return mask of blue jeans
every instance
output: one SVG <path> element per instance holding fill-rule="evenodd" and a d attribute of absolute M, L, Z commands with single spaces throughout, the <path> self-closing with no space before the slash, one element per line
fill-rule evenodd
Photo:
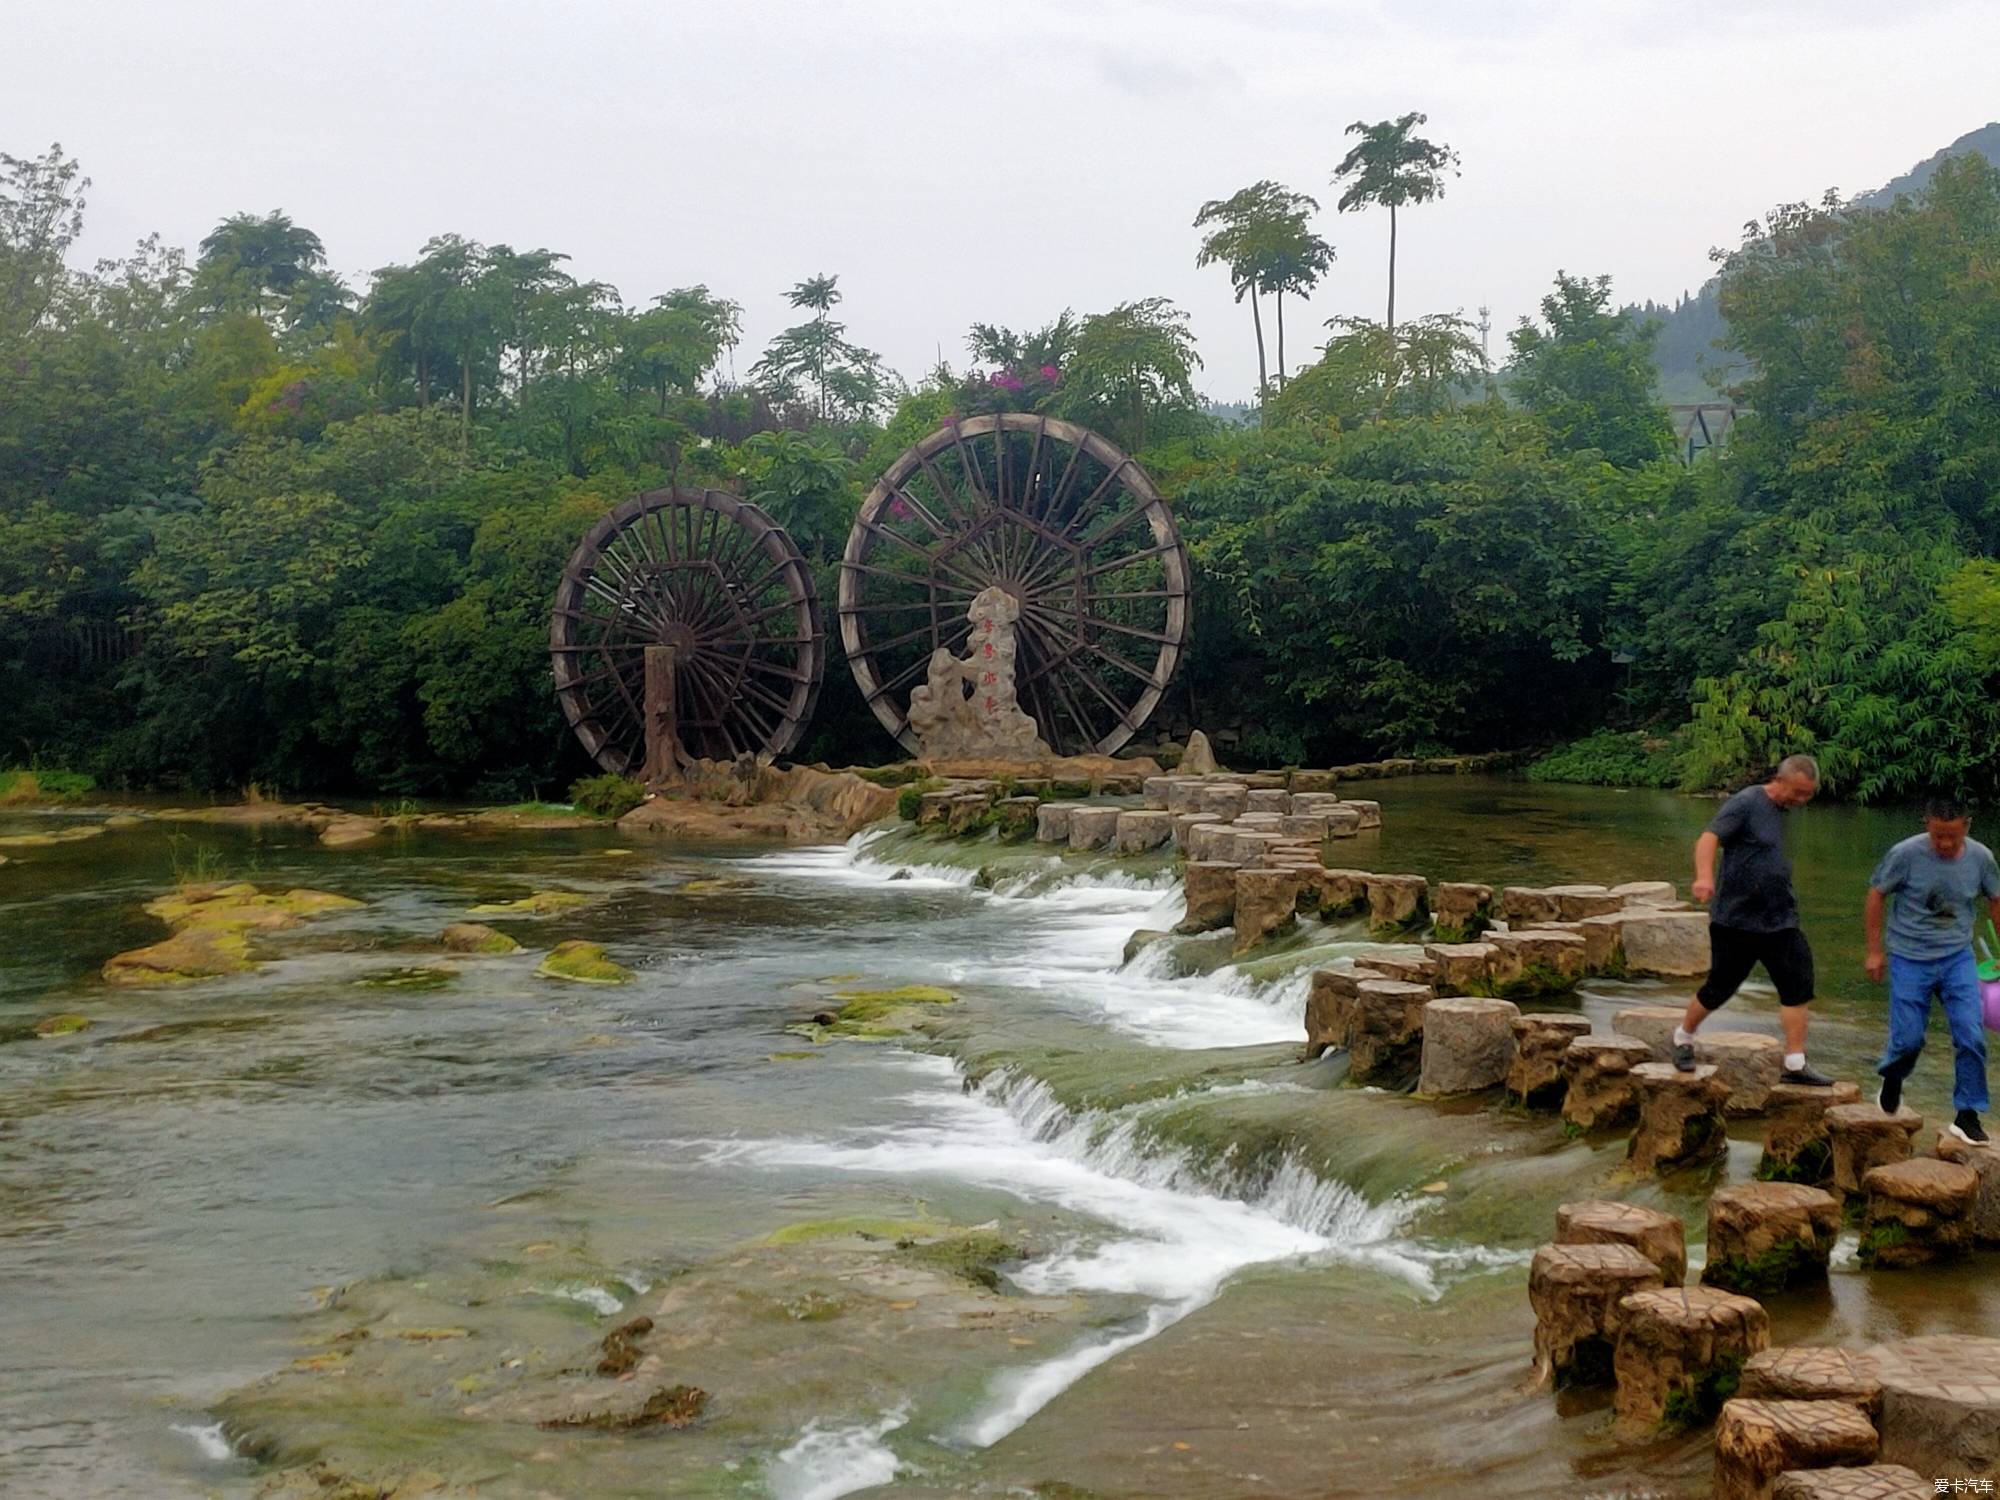
<path fill-rule="evenodd" d="M 1954 1056 L 1953 1109 L 1983 1111 L 1988 1108 L 1985 1035 L 1977 966 L 1973 950 L 1969 947 L 1943 959 L 1921 960 L 1889 955 L 1889 1032 L 1887 1048 L 1877 1070 L 1880 1075 L 1900 1081 L 1909 1076 L 1923 1048 L 1932 997 L 1940 999 L 1952 1040 Z"/>

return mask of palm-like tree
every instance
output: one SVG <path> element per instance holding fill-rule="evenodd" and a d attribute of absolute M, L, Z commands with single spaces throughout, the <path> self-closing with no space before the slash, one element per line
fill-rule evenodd
<path fill-rule="evenodd" d="M 284 212 L 275 210 L 264 216 L 242 213 L 229 216 L 200 242 L 197 269 L 209 282 L 218 306 L 247 291 L 257 315 L 262 316 L 267 292 L 282 301 L 289 299 L 300 284 L 321 271 L 327 261 L 322 241 L 315 233 L 294 223 Z"/>
<path fill-rule="evenodd" d="M 1456 151 L 1413 134 L 1416 127 L 1426 123 L 1427 115 L 1412 111 L 1393 121 L 1354 122 L 1345 133 L 1360 138 L 1334 170 L 1334 185 L 1347 184 L 1336 206 L 1340 212 L 1376 205 L 1390 209 L 1389 276 L 1386 328 L 1395 329 L 1395 272 L 1398 208 L 1434 200 L 1443 194 L 1445 176 L 1458 174 L 1459 159 Z"/>
<path fill-rule="evenodd" d="M 1318 208 L 1316 200 L 1264 179 L 1225 199 L 1205 202 L 1194 221 L 1194 227 L 1213 226 L 1202 242 L 1196 265 L 1222 263 L 1228 267 L 1238 303 L 1249 297 L 1258 351 L 1260 403 L 1265 397 L 1269 376 L 1258 294 L 1271 293 L 1276 297 L 1278 345 L 1278 385 L 1282 389 L 1287 374 L 1284 348 L 1283 295 L 1288 290 L 1304 296 L 1323 277 L 1335 256 L 1331 245 L 1311 231 L 1307 216 Z"/>

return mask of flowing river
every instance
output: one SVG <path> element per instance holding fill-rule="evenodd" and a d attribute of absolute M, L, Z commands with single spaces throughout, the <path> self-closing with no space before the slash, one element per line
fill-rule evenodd
<path fill-rule="evenodd" d="M 29 1496 L 720 1495 L 816 1500 L 887 1486 L 902 1495 L 1376 1495 L 1471 1483 L 1485 1496 L 1706 1494 L 1706 1435 L 1636 1445 L 1612 1432 L 1601 1401 L 1529 1393 L 1525 1262 L 1563 1200 L 1607 1191 L 1701 1216 L 1696 1186 L 1615 1183 L 1623 1143 L 1568 1142 L 1548 1119 L 1342 1088 L 1336 1065 L 1296 1062 L 1309 970 L 1370 947 L 1358 929 L 1314 926 L 1242 965 L 1212 936 L 1122 954 L 1133 930 L 1171 926 L 1180 900 L 1171 867 L 889 832 L 830 848 L 726 852 L 632 844 L 614 830 L 420 834 L 335 850 L 296 830 L 138 820 L 91 838 L 8 849 L 0 893 L 0 1493 Z M 1386 827 L 1339 849 L 1355 866 L 1506 884 L 1686 877 L 1707 802 L 1472 777 L 1378 783 Z M 1858 896 L 1876 854 L 1911 825 L 1901 814 L 1821 807 L 1793 819 L 1794 853 L 1822 976 L 1815 1061 L 1859 1077 L 1879 1039 L 1881 996 L 1859 978 Z M 164 989 L 114 990 L 97 977 L 105 958 L 166 935 L 142 904 L 189 876 L 330 891 L 363 903 L 260 939 L 256 972 Z M 1885 1288 L 1848 1273 L 1823 1294 L 1772 1306 L 1781 1339 L 2000 1329 L 1997 1299 L 1970 1273 Z M 809 1022 L 848 995 L 914 986 L 948 993 L 914 1034 L 828 1039 Z M 554 889 L 586 898 L 552 917 L 484 917 L 527 948 L 511 958 L 445 955 L 437 934 L 475 906 Z M 598 1431 L 559 1420 L 681 1384 L 709 1394 L 702 1420 L 678 1431 Z M 637 978 L 599 989 L 537 977 L 541 951 L 578 936 L 603 943 Z M 0 812 L 0 836 L 101 826 L 107 811 Z M 607 1333 L 650 1317 L 637 1372 L 594 1374 Z M 1585 1013 L 1679 998 L 1662 983 L 1589 986 Z M 1909 1097 L 1937 1121 L 1949 1068 L 1940 1036 Z M 1774 997 L 1753 986 L 1730 1021 L 1775 1032 Z M 33 1024 L 59 1012 L 88 1017 L 87 1031 L 36 1038 Z M 1754 1126 L 1731 1147 L 1732 1178 L 1755 1160 Z"/>

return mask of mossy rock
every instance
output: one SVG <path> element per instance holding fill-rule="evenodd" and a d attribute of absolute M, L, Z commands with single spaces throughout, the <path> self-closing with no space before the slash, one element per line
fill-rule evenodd
<path fill-rule="evenodd" d="M 1579 980 L 1565 976 L 1541 963 L 1528 963 L 1518 978 L 1496 988 L 1496 997 L 1503 998 L 1557 994 L 1574 991 Z"/>
<path fill-rule="evenodd" d="M 103 965 L 102 974 L 106 982 L 122 987 L 151 987 L 177 985 L 250 971 L 257 966 L 249 956 L 246 929 L 233 926 L 194 926 L 158 943 L 113 956 Z"/>
<path fill-rule="evenodd" d="M 35 833 L 0 836 L 0 848 L 43 848 L 97 837 L 106 831 L 103 824 L 90 824 L 53 832 Z"/>
<path fill-rule="evenodd" d="M 520 952 L 522 945 L 511 937 L 482 924 L 468 923 L 452 923 L 443 930 L 440 940 L 444 947 L 455 952 L 489 956 L 505 956 Z"/>
<path fill-rule="evenodd" d="M 906 1035 L 909 1029 L 905 1013 L 953 1004 L 957 997 L 948 990 L 928 985 L 908 985 L 890 989 L 838 991 L 832 998 L 841 1003 L 831 1021 L 815 1020 L 810 1030 L 793 1029 L 816 1039 L 829 1036 L 868 1040 L 885 1040 Z"/>
<path fill-rule="evenodd" d="M 592 897 L 581 893 L 547 889 L 512 902 L 483 903 L 469 908 L 472 915 L 502 915 L 526 917 L 539 917 L 559 914 L 588 904 Z"/>
<path fill-rule="evenodd" d="M 416 966 L 386 970 L 362 976 L 354 982 L 361 987 L 410 991 L 429 991 L 442 988 L 452 983 L 457 976 L 452 969 L 439 966 Z"/>
<path fill-rule="evenodd" d="M 1051 781 L 1050 788 L 1052 800 L 1068 800 L 1087 799 L 1093 795 L 1093 788 L 1090 782 L 1058 779 Z"/>
<path fill-rule="evenodd" d="M 1001 1265 L 1027 1259 L 1030 1253 L 1025 1247 L 991 1231 L 972 1230 L 938 1239 L 905 1238 L 897 1241 L 896 1249 L 912 1260 L 989 1291 L 998 1292 L 1002 1288 Z"/>
<path fill-rule="evenodd" d="M 1892 1221 L 1877 1224 L 1867 1229 L 1860 1239 L 1857 1256 L 1859 1263 L 1865 1268 L 1875 1269 L 1883 1252 L 1902 1247 L 1911 1238 L 1906 1225 Z"/>
<path fill-rule="evenodd" d="M 686 882 L 675 889 L 677 894 L 696 896 L 755 890 L 759 883 L 747 877 L 729 876 L 699 878 Z"/>
<path fill-rule="evenodd" d="M 1764 1296 L 1806 1282 L 1823 1278 L 1826 1268 L 1815 1256 L 1809 1246 L 1796 1239 L 1775 1245 L 1757 1256 L 1724 1256 L 1708 1263 L 1702 1274 L 1703 1283 L 1750 1296 Z"/>
<path fill-rule="evenodd" d="M 1768 1155 L 1761 1157 L 1754 1173 L 1758 1180 L 1797 1183 L 1812 1186 L 1825 1185 L 1831 1178 L 1831 1143 L 1822 1139 L 1809 1142 L 1791 1161 L 1783 1161 Z"/>
<path fill-rule="evenodd" d="M 536 971 L 539 976 L 579 983 L 618 985 L 628 983 L 635 977 L 631 971 L 609 959 L 604 945 L 583 940 L 570 940 L 557 945 L 545 958 Z"/>
<path fill-rule="evenodd" d="M 33 1029 L 36 1037 L 46 1039 L 79 1033 L 89 1028 L 92 1023 L 87 1017 L 72 1013 L 64 1013 L 47 1017 L 36 1023 Z"/>
<path fill-rule="evenodd" d="M 1665 1399 L 1661 1430 L 1668 1434 L 1711 1424 L 1725 1402 L 1735 1395 L 1740 1383 L 1744 1357 L 1740 1354 L 1727 1354 L 1718 1359 L 1717 1363 L 1669 1391 Z"/>
<path fill-rule="evenodd" d="M 915 1237 L 939 1234 L 950 1227 L 931 1220 L 896 1220 L 866 1216 L 806 1221 L 784 1226 L 763 1237 L 759 1244 L 775 1247 L 793 1246 L 825 1239 L 850 1238 L 896 1242 Z"/>
<path fill-rule="evenodd" d="M 852 774 L 874 785 L 885 787 L 902 787 L 924 778 L 921 766 L 913 761 L 879 767 L 858 767 L 852 769 Z"/>

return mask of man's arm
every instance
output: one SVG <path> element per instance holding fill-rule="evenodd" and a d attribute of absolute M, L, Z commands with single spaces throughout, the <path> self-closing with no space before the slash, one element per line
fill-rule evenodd
<path fill-rule="evenodd" d="M 1886 902 L 1882 891 L 1872 886 L 1868 890 L 1864 908 L 1864 926 L 1866 953 L 1863 970 L 1870 980 L 1879 982 L 1886 977 L 1886 958 L 1883 947 L 1884 918 Z M 1995 899 L 1994 905 L 1996 912 L 2000 912 L 2000 899 Z"/>
<path fill-rule="evenodd" d="M 1715 859 L 1721 841 L 1711 828 L 1700 835 L 1694 847 L 1694 879 L 1691 893 L 1696 902 L 1705 904 L 1713 897 L 1715 885 Z"/>

